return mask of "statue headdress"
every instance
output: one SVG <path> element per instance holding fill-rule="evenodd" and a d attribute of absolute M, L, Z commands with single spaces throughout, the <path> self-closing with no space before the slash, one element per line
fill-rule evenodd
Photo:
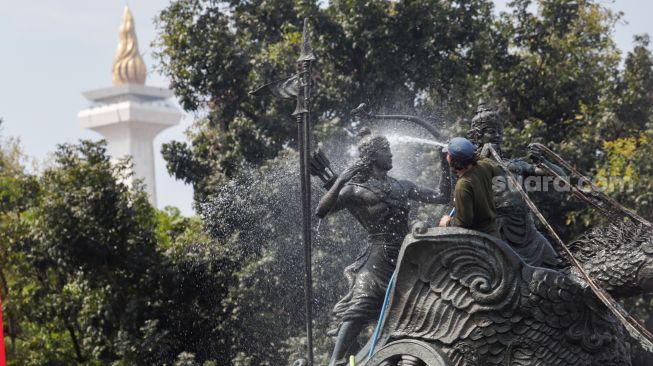
<path fill-rule="evenodd" d="M 466 136 L 478 147 L 482 147 L 484 143 L 491 143 L 500 147 L 503 141 L 503 123 L 499 113 L 493 108 L 482 98 L 480 98 L 478 104 L 476 115 L 472 119 L 470 128 Z"/>

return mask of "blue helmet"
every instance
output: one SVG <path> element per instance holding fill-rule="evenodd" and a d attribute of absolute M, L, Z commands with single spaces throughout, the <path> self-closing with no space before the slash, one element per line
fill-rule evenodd
<path fill-rule="evenodd" d="M 474 156 L 476 148 L 474 144 L 467 139 L 462 137 L 455 137 L 449 141 L 448 145 L 442 151 L 449 153 L 453 159 L 460 161 L 465 161 L 470 159 Z"/>

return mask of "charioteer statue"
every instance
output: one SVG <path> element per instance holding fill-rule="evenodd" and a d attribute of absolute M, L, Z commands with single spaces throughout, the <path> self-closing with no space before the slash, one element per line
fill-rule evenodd
<path fill-rule="evenodd" d="M 505 177 L 506 172 L 502 171 L 502 184 L 495 186 L 496 221 L 501 239 L 505 241 L 530 265 L 554 268 L 560 267 L 561 263 L 559 256 L 551 244 L 536 228 L 530 210 L 518 192 L 514 189 L 506 189 L 509 183 Z M 473 118 L 467 134 L 468 139 L 477 147 L 479 157 L 489 157 L 489 151 L 483 147 L 489 144 L 500 154 L 503 141 L 503 124 L 498 112 L 480 99 L 478 105 L 476 114 Z M 530 153 L 528 157 L 513 158 L 506 160 L 508 168 L 513 174 L 526 178 L 532 176 L 543 176 L 548 174 L 530 160 L 535 160 L 564 175 L 564 171 L 557 166 L 543 158 L 536 144 L 529 146 Z"/>
<path fill-rule="evenodd" d="M 367 134 L 358 144 L 359 159 L 345 170 L 332 184 L 320 201 L 317 210 L 317 215 L 321 217 L 346 208 L 369 234 L 367 244 L 364 251 L 353 264 L 345 269 L 345 275 L 349 283 L 349 292 L 335 305 L 334 312 L 341 323 L 339 329 L 334 350 L 329 365 L 340 364 L 363 327 L 373 320 L 378 318 L 388 282 L 395 268 L 399 250 L 404 239 L 409 232 L 409 221 L 410 201 L 438 204 L 448 203 L 450 199 L 450 184 L 448 164 L 444 160 L 447 155 L 441 155 L 442 179 L 438 190 L 423 187 L 406 180 L 398 180 L 388 176 L 388 171 L 392 169 L 392 155 L 389 142 L 386 137 Z"/>

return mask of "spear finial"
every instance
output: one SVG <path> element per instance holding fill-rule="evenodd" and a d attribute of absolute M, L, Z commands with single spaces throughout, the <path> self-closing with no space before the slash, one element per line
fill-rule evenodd
<path fill-rule="evenodd" d="M 308 18 L 305 18 L 303 26 L 302 43 L 300 56 L 298 62 L 309 61 L 313 61 L 317 58 L 315 58 L 311 44 L 310 33 Z"/>

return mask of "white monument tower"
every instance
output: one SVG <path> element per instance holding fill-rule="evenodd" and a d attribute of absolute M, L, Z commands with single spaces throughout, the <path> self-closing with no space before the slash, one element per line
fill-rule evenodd
<path fill-rule="evenodd" d="M 119 32 L 119 42 L 113 65 L 112 76 L 113 86 L 85 92 L 82 94 L 93 103 L 90 107 L 79 112 L 78 117 L 83 128 L 91 129 L 102 134 L 108 143 L 108 151 L 113 159 L 120 159 L 128 156 L 132 157 L 134 178 L 142 179 L 152 204 L 156 207 L 156 192 L 153 141 L 156 135 L 164 129 L 178 124 L 181 118 L 181 114 L 178 108 L 167 103 L 167 99 L 173 96 L 172 92 L 165 88 L 145 86 L 146 72 L 145 64 L 139 52 L 133 17 L 128 7 L 125 8 Z"/>

